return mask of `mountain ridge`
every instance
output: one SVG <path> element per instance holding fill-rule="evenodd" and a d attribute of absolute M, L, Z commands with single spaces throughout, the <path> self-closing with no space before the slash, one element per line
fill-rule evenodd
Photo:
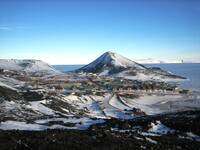
<path fill-rule="evenodd" d="M 29 73 L 36 73 L 41 72 L 49 74 L 55 73 L 59 73 L 59 71 L 57 70 L 52 66 L 47 63 L 40 60 L 30 59 L 0 59 L 0 69 L 15 71 L 23 71 Z"/>

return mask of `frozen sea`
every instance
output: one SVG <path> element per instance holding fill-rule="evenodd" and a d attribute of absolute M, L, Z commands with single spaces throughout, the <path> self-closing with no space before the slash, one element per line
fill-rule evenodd
<path fill-rule="evenodd" d="M 163 69 L 171 72 L 177 75 L 179 75 L 187 78 L 189 80 L 187 80 L 180 82 L 179 81 L 180 87 L 188 89 L 200 91 L 200 63 L 184 63 L 182 64 L 147 64 L 144 66 L 151 67 L 159 67 Z M 85 65 L 54 65 L 55 68 L 63 72 L 66 72 L 75 70 Z"/>

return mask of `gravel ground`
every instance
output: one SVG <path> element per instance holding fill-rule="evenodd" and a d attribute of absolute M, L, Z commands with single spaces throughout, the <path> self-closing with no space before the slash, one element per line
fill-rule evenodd
<path fill-rule="evenodd" d="M 148 149 L 163 150 L 168 149 L 172 150 L 183 149 L 192 150 L 192 149 L 196 150 L 200 149 L 200 141 L 199 137 L 200 133 L 200 111 L 188 111 L 176 113 L 162 115 L 152 116 L 146 116 L 138 118 L 131 120 L 122 120 L 112 119 L 108 120 L 103 124 L 91 126 L 88 130 L 56 130 L 34 131 L 16 131 L 18 130 L 6 131 L 0 130 L 0 149 L 3 150 L 57 150 L 103 150 L 117 150 L 140 149 Z M 174 131 L 173 133 L 160 134 L 155 136 L 140 134 L 143 133 L 147 133 L 151 127 L 152 123 L 159 122 L 158 121 Z"/>

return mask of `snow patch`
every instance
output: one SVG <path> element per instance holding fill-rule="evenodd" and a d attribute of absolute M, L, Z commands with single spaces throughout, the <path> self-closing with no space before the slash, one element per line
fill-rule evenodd
<path fill-rule="evenodd" d="M 0 125 L 0 129 L 5 130 L 31 130 L 36 131 L 43 130 L 47 129 L 47 127 L 42 125 L 36 124 L 30 124 L 25 122 L 13 121 L 4 121 L 6 122 L 1 122 Z"/>
<path fill-rule="evenodd" d="M 147 131 L 151 133 L 162 134 L 174 133 L 175 130 L 173 130 L 164 125 L 159 121 L 156 121 L 156 123 L 151 123 L 151 125 L 152 127 Z"/>
<path fill-rule="evenodd" d="M 14 91 L 19 91 L 17 89 L 5 84 L 1 82 L 0 81 L 0 86 L 7 88 Z"/>
<path fill-rule="evenodd" d="M 55 115 L 53 110 L 43 105 L 43 103 L 47 102 L 43 100 L 44 101 L 35 101 L 29 102 L 29 105 L 27 105 L 27 108 L 30 108 L 34 110 L 35 111 L 39 111 L 41 113 L 48 115 Z"/>

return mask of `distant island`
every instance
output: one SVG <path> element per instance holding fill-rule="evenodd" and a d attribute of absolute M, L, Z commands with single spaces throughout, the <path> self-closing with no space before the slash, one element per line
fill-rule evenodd
<path fill-rule="evenodd" d="M 135 61 L 142 64 L 173 64 L 188 63 L 200 63 L 200 59 L 199 61 L 197 60 L 159 60 L 151 58 L 146 58 L 148 59 L 139 59 Z"/>

